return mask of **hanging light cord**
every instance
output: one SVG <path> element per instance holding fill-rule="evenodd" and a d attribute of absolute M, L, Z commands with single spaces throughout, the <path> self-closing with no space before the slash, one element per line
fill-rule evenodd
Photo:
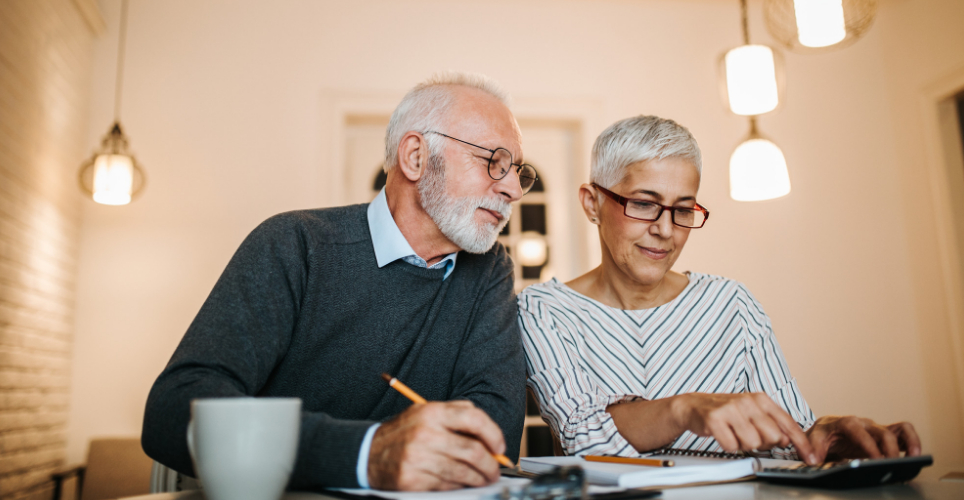
<path fill-rule="evenodd" d="M 122 85 L 123 78 L 124 54 L 126 41 L 127 23 L 128 0 L 122 0 L 120 29 L 119 36 L 119 41 L 115 90 L 114 116 L 115 122 L 119 122 L 119 118 L 121 105 Z"/>
<path fill-rule="evenodd" d="M 747 0 L 741 0 L 742 29 L 742 32 L 744 45 L 749 45 L 750 43 L 749 39 L 748 22 L 748 15 Z"/>

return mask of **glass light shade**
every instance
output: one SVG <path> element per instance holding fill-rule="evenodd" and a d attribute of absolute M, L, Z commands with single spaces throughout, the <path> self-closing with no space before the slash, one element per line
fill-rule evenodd
<path fill-rule="evenodd" d="M 845 39 L 847 34 L 842 0 L 794 0 L 794 9 L 799 42 L 803 46 L 816 48 L 829 46 L 837 43 Z"/>
<path fill-rule="evenodd" d="M 836 50 L 853 44 L 870 30 L 876 17 L 878 0 L 764 0 L 764 17 L 767 28 L 774 40 L 793 51 L 801 53 L 820 53 Z"/>
<path fill-rule="evenodd" d="M 779 103 L 779 92 L 774 53 L 771 48 L 763 45 L 745 45 L 729 50 L 724 57 L 724 67 L 727 101 L 730 110 L 735 114 L 747 116 L 763 114 L 775 109 Z"/>
<path fill-rule="evenodd" d="M 129 156 L 116 154 L 103 154 L 97 156 L 94 166 L 93 191 L 92 197 L 95 202 L 108 205 L 124 205 L 130 203 L 133 185 L 133 162 Z"/>
<path fill-rule="evenodd" d="M 92 198 L 95 202 L 108 205 L 127 205 L 143 190 L 145 178 L 143 170 L 128 149 L 128 141 L 122 131 L 119 123 L 115 122 L 109 132 L 103 137 L 101 149 L 93 154 L 81 167 L 78 173 L 79 185 L 82 191 Z"/>
<path fill-rule="evenodd" d="M 530 232 L 525 232 L 517 244 L 517 255 L 522 266 L 541 266 L 547 261 L 547 243 L 544 236 L 538 233 Z"/>
<path fill-rule="evenodd" d="M 730 194 L 733 199 L 739 201 L 758 201 L 776 198 L 786 195 L 790 192 L 790 183 L 787 165 L 784 155 L 777 145 L 766 139 L 755 137 L 747 140 L 737 147 L 730 159 Z"/>

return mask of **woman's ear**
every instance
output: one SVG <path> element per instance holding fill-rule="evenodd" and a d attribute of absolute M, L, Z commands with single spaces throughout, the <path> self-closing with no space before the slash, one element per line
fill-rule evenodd
<path fill-rule="evenodd" d="M 590 222 L 597 225 L 600 223 L 599 206 L 596 189 L 589 184 L 581 184 L 578 194 L 579 198 L 585 213 Z"/>
<path fill-rule="evenodd" d="M 428 157 L 428 144 L 424 137 L 418 132 L 410 131 L 401 138 L 398 148 L 399 170 L 410 182 L 416 182 L 420 179 L 424 172 Z"/>

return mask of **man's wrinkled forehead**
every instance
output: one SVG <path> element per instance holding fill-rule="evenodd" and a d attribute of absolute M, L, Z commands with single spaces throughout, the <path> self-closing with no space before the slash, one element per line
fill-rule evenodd
<path fill-rule="evenodd" d="M 521 132 L 513 114 L 499 99 L 481 90 L 463 87 L 453 89 L 453 101 L 444 119 L 449 135 L 461 134 L 465 137 L 458 137 L 489 148 L 503 147 L 512 152 L 514 157 L 522 155 L 521 140 Z"/>

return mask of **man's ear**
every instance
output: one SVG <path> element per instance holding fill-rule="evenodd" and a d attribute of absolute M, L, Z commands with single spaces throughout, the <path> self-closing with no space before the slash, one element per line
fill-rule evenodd
<path fill-rule="evenodd" d="M 423 174 L 428 158 L 428 144 L 424 137 L 418 132 L 410 131 L 401 138 L 398 148 L 399 170 L 410 182 L 417 182 Z"/>
<path fill-rule="evenodd" d="M 600 220 L 598 199 L 596 189 L 589 184 L 581 184 L 578 194 L 582 207 L 587 217 L 591 223 L 598 225 Z"/>

